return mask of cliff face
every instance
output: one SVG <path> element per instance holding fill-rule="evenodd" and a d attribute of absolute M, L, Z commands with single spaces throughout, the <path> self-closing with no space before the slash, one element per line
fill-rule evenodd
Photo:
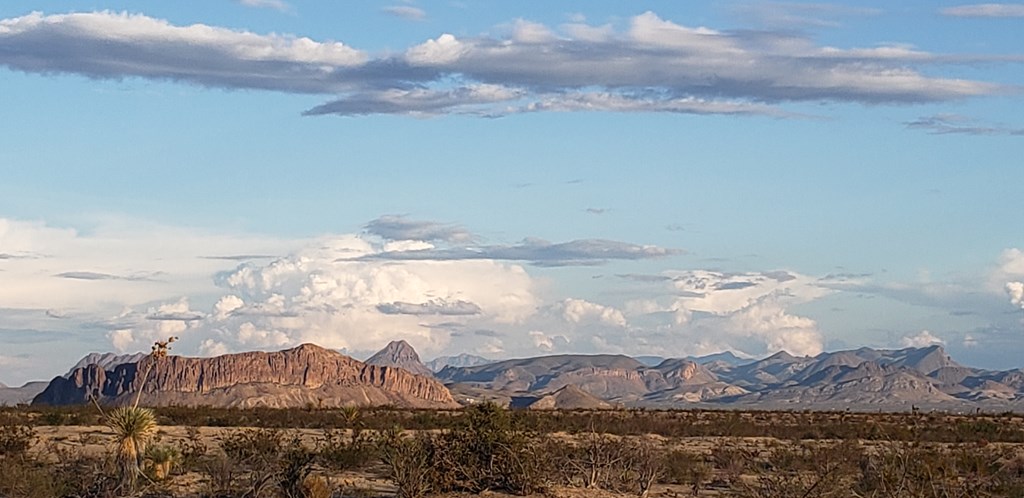
<path fill-rule="evenodd" d="M 366 405 L 392 403 L 402 406 L 431 407 L 454 406 L 454 401 L 447 389 L 437 381 L 396 368 L 368 365 L 336 352 L 307 344 L 288 350 L 276 352 L 250 352 L 207 358 L 193 358 L 174 356 L 158 359 L 147 357 L 137 363 L 122 364 L 108 371 L 97 365 L 75 369 L 68 378 L 56 378 L 32 403 L 53 405 L 86 403 L 91 393 L 103 402 L 117 404 L 131 399 L 143 383 L 140 373 L 147 371 L 152 363 L 143 392 L 143 401 L 149 405 L 180 404 L 223 406 L 253 406 L 250 395 L 240 394 L 259 391 L 262 406 L 300 406 L 304 402 L 314 402 L 326 406 L 350 404 Z"/>

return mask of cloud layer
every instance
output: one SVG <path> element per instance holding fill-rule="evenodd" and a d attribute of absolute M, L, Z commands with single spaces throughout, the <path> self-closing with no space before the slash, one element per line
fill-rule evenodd
<path fill-rule="evenodd" d="M 990 3 L 983 4 L 971 4 L 949 7 L 941 9 L 941 13 L 948 16 L 959 17 L 1004 18 L 1011 18 L 1024 17 L 1024 4 Z"/>
<path fill-rule="evenodd" d="M 947 101 L 997 92 L 1001 87 L 987 82 L 928 76 L 921 67 L 956 62 L 952 58 L 895 45 L 866 48 L 841 48 L 817 45 L 807 38 L 780 32 L 724 31 L 678 24 L 648 12 L 631 18 L 624 30 L 574 22 L 555 28 L 521 20 L 514 23 L 508 37 L 441 35 L 397 54 L 376 55 L 335 41 L 317 41 L 298 36 L 266 35 L 201 24 L 178 26 L 148 16 L 106 12 L 53 15 L 36 13 L 0 21 L 0 64 L 13 69 L 36 73 L 65 72 L 106 79 L 132 77 L 183 82 L 218 88 L 242 88 L 334 96 L 330 101 L 308 110 L 306 114 L 402 114 L 415 115 L 462 114 L 497 116 L 513 113 L 559 111 L 664 112 L 668 113 L 790 115 L 777 104 L 787 102 L 849 102 L 867 104 Z M 419 13 L 391 8 L 391 13 L 414 17 Z M 273 7 L 283 2 L 249 2 Z"/>

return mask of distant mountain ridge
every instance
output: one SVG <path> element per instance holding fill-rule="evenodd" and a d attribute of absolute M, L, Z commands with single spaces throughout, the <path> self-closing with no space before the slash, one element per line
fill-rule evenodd
<path fill-rule="evenodd" d="M 395 367 L 403 369 L 418 375 L 423 375 L 428 377 L 432 377 L 434 372 L 422 363 L 418 354 L 413 347 L 403 340 L 389 342 L 384 348 L 366 360 L 365 364 L 389 367 Z"/>
<path fill-rule="evenodd" d="M 174 356 L 156 362 L 142 399 L 149 404 L 203 404 L 238 407 L 362 404 L 441 408 L 489 400 L 534 409 L 599 409 L 617 406 L 664 408 L 706 407 L 711 408 L 904 410 L 916 408 L 967 411 L 976 409 L 1024 411 L 1024 370 L 993 371 L 958 365 L 940 345 L 894 350 L 863 348 L 798 357 L 782 351 L 762 359 L 744 359 L 727 352 L 701 357 L 668 358 L 615 355 L 559 355 L 492 361 L 470 355 L 437 358 L 429 364 L 443 367 L 435 372 L 420 361 L 418 353 L 406 341 L 393 341 L 364 363 L 310 344 L 274 353 L 251 352 L 212 358 L 186 358 Z M 66 376 L 56 378 L 43 388 L 37 382 L 35 404 L 85 403 L 89 392 L 98 392 L 103 402 L 117 404 L 129 399 L 140 383 L 136 373 L 152 359 L 105 354 L 89 354 Z M 0 405 L 5 399 L 26 400 L 24 388 L 0 388 Z"/>
<path fill-rule="evenodd" d="M 19 387 L 9 387 L 0 383 L 0 406 L 13 406 L 30 403 L 34 397 L 44 390 L 48 383 L 44 381 L 29 382 Z"/>
<path fill-rule="evenodd" d="M 50 405 L 82 404 L 88 401 L 90 395 L 96 395 L 101 403 L 119 405 L 131 401 L 141 387 L 143 404 L 154 406 L 167 405 L 237 407 L 243 408 L 257 406 L 280 407 L 363 405 L 370 406 L 390 404 L 419 408 L 449 408 L 457 406 L 448 389 L 432 378 L 414 374 L 399 368 L 366 364 L 337 352 L 309 344 L 277 352 L 248 352 L 205 358 L 170 356 L 163 358 L 146 357 L 136 363 L 125 363 L 108 370 L 95 363 L 74 370 L 69 377 L 57 377 L 33 400 L 33 404 Z M 144 383 L 140 373 L 150 371 Z"/>
<path fill-rule="evenodd" d="M 901 410 L 913 407 L 967 411 L 976 408 L 1024 410 L 1024 370 L 996 372 L 966 367 L 955 362 L 940 345 L 889 350 L 867 348 L 823 353 L 813 357 L 796 357 L 783 351 L 759 360 L 745 360 L 730 354 L 698 358 L 665 359 L 651 366 L 656 357 L 644 357 L 645 362 L 622 355 L 562 355 L 502 361 L 475 367 L 447 367 L 436 374 L 455 394 L 467 399 L 487 393 L 496 398 L 519 399 L 542 396 L 570 384 L 605 401 L 633 406 L 660 407 L 721 407 L 813 409 L 880 409 Z"/>
<path fill-rule="evenodd" d="M 495 360 L 490 360 L 483 357 L 465 353 L 452 356 L 440 356 L 424 364 L 433 372 L 438 372 L 447 366 L 458 367 L 469 367 L 489 364 L 495 362 Z"/>

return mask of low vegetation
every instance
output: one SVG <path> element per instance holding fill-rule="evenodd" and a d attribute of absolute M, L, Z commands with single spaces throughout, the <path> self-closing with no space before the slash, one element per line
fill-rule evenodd
<path fill-rule="evenodd" d="M 682 411 L 519 412 L 483 403 L 460 411 L 440 412 L 388 410 L 226 410 L 167 408 L 153 410 L 160 429 L 151 431 L 145 443 L 125 452 L 121 432 L 94 424 L 101 421 L 87 411 L 19 408 L 0 411 L 0 497 L 112 496 L 183 496 L 317 498 L 382 495 L 417 498 L 442 494 L 572 495 L 575 490 L 633 496 L 711 496 L 744 498 L 833 497 L 1024 497 L 1024 422 L 1015 415 L 882 414 Z M 140 471 L 137 481 L 126 487 L 123 455 L 131 454 Z M 76 433 L 50 423 L 87 425 Z M 220 421 L 214 430 L 208 420 Z"/>

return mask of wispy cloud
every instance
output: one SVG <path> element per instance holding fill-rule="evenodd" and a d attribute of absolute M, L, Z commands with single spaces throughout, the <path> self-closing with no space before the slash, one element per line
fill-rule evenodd
<path fill-rule="evenodd" d="M 407 20 L 418 21 L 422 21 L 426 19 L 426 12 L 422 9 L 411 6 L 387 6 L 382 9 L 384 13 Z"/>
<path fill-rule="evenodd" d="M 878 9 L 823 3 L 767 2 L 742 3 L 732 7 L 732 11 L 739 17 L 754 24 L 774 28 L 799 28 L 836 27 L 841 25 L 841 20 L 852 17 L 859 17 L 879 15 L 882 11 Z"/>
<path fill-rule="evenodd" d="M 460 226 L 421 220 L 413 220 L 404 216 L 394 215 L 385 215 L 369 222 L 363 227 L 367 232 L 387 240 L 400 241 L 440 241 L 454 243 L 473 241 L 474 237 L 470 232 Z"/>
<path fill-rule="evenodd" d="M 476 315 L 482 312 L 481 308 L 477 305 L 471 302 L 462 300 L 448 301 L 443 299 L 435 299 L 421 303 L 411 303 L 398 301 L 389 303 L 384 303 L 377 305 L 377 310 L 385 314 L 396 315 L 400 314 L 411 315 L 427 315 L 460 316 Z"/>
<path fill-rule="evenodd" d="M 953 114 L 941 114 L 923 117 L 905 124 L 907 128 L 925 131 L 931 134 L 943 135 L 948 134 L 957 134 L 987 136 L 1007 135 L 1012 136 L 1024 136 L 1024 128 L 1018 128 L 995 124 L 983 124 L 969 117 Z"/>
<path fill-rule="evenodd" d="M 681 253 L 679 250 L 600 239 L 585 239 L 559 243 L 553 243 L 538 239 L 528 239 L 519 244 L 511 245 L 491 245 L 435 249 L 420 249 L 389 251 L 360 257 L 359 259 L 370 260 L 426 261 L 486 260 L 525 261 L 537 266 L 589 266 L 603 264 L 611 260 L 639 260 L 665 257 Z"/>
<path fill-rule="evenodd" d="M 56 277 L 77 280 L 115 280 L 136 281 L 151 280 L 151 275 L 117 275 L 106 273 L 86 271 L 69 271 L 60 273 L 53 275 Z"/>
<path fill-rule="evenodd" d="M 292 6 L 283 0 L 237 0 L 238 3 L 244 6 L 256 8 L 268 8 L 284 12 L 289 12 L 292 10 Z"/>
<path fill-rule="evenodd" d="M 969 4 L 944 8 L 940 11 L 943 15 L 955 17 L 964 17 L 1005 18 L 1011 18 L 1024 17 L 1024 4 L 1014 3 L 986 3 L 982 4 Z"/>
<path fill-rule="evenodd" d="M 856 49 L 821 46 L 800 35 L 777 32 L 727 31 L 681 25 L 649 12 L 633 17 L 623 30 L 576 24 L 555 29 L 525 21 L 517 22 L 507 37 L 441 35 L 399 53 L 373 55 L 340 42 L 273 34 L 266 35 L 198 24 L 180 27 L 148 16 L 106 12 L 54 15 L 32 14 L 0 21 L 0 65 L 25 72 L 79 74 L 94 78 L 119 79 L 130 77 L 177 81 L 218 88 L 243 88 L 330 96 L 334 99 L 306 111 L 307 115 L 333 114 L 347 116 L 378 114 L 430 115 L 457 114 L 492 117 L 531 112 L 662 112 L 696 114 L 796 116 L 780 106 L 788 102 L 843 102 L 867 104 L 939 102 L 1001 92 L 1000 84 L 933 76 L 921 70 L 926 65 L 977 61 L 985 56 L 959 58 L 892 44 Z"/>

